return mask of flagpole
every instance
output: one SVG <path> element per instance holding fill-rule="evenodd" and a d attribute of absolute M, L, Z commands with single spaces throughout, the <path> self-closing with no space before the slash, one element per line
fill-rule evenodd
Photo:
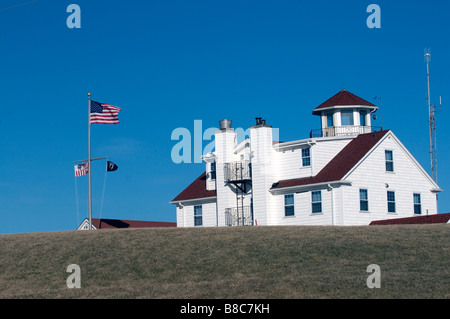
<path fill-rule="evenodd" d="M 92 202 L 91 181 L 91 133 L 91 123 L 90 119 L 91 109 L 91 93 L 88 93 L 88 146 L 88 166 L 89 164 L 88 171 L 88 185 L 89 183 L 88 190 L 89 188 L 88 195 L 88 202 L 89 208 L 88 206 L 89 216 L 89 230 L 92 230 Z"/>

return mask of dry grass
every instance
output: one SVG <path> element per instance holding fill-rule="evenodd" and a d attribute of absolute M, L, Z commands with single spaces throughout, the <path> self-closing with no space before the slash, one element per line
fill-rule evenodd
<path fill-rule="evenodd" d="M 152 229 L 30 234 L 0 236 L 0 298 L 221 298 L 245 299 L 263 298 L 450 298 L 449 240 L 450 229 L 449 225 L 425 225 L 417 226 L 335 227 L 263 227 L 192 229 Z M 78 264 L 81 268 L 81 289 L 68 289 L 66 285 L 66 267 L 71 264 Z M 381 289 L 369 289 L 366 285 L 368 274 L 366 270 L 369 264 L 378 264 L 381 268 Z"/>

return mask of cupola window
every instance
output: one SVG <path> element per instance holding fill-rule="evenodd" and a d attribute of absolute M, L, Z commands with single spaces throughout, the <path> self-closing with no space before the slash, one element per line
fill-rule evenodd
<path fill-rule="evenodd" d="M 367 111 L 361 110 L 360 113 L 360 126 L 366 126 L 366 119 Z"/>
<path fill-rule="evenodd" d="M 327 113 L 327 127 L 332 127 L 334 126 L 333 117 L 333 113 L 329 113 L 328 115 Z"/>
<path fill-rule="evenodd" d="M 342 110 L 341 113 L 341 125 L 344 126 L 350 126 L 354 125 L 353 114 L 353 110 Z"/>

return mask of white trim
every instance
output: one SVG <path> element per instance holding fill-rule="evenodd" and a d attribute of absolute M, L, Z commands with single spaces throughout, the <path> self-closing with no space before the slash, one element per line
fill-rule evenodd
<path fill-rule="evenodd" d="M 306 192 L 317 189 L 321 189 L 328 188 L 330 184 L 331 185 L 339 187 L 339 186 L 344 185 L 350 185 L 353 183 L 349 181 L 340 180 L 338 181 L 334 181 L 318 183 L 313 184 L 299 185 L 287 187 L 285 187 L 277 189 L 270 189 L 269 191 L 274 195 L 284 195 L 292 193 L 299 193 Z"/>
<path fill-rule="evenodd" d="M 313 110 L 313 115 L 323 115 L 321 114 L 317 114 L 320 112 L 325 112 L 330 110 L 349 109 L 366 109 L 377 110 L 378 108 L 377 106 L 361 105 L 338 105 L 334 106 L 330 106 L 322 108 L 317 108 Z"/>
<path fill-rule="evenodd" d="M 313 139 L 309 138 L 307 139 L 297 140 L 288 142 L 284 142 L 278 143 L 276 147 L 274 148 L 278 151 L 285 151 L 291 149 L 299 148 L 303 148 L 306 146 L 310 146 L 316 144 L 316 139 Z"/>
<path fill-rule="evenodd" d="M 312 146 L 317 144 L 318 143 L 326 141 L 337 140 L 345 140 L 350 139 L 350 140 L 354 139 L 358 136 L 356 135 L 336 135 L 334 136 L 329 136 L 313 138 L 309 138 L 305 139 L 286 142 L 281 142 L 277 144 L 278 145 L 273 148 L 277 151 L 287 151 L 291 149 L 295 149 L 302 148 L 307 145 Z"/>
<path fill-rule="evenodd" d="M 191 199 L 174 201 L 169 202 L 169 204 L 173 204 L 186 203 L 189 205 L 191 203 L 199 202 L 212 203 L 217 201 L 217 196 L 213 196 L 209 197 L 205 197 L 203 198 Z"/>

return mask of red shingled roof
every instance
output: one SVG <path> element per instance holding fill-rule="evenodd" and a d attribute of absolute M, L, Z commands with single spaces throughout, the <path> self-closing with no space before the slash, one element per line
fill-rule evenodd
<path fill-rule="evenodd" d="M 319 114 L 318 111 L 325 108 L 336 106 L 347 106 L 356 105 L 369 106 L 376 107 L 375 105 L 359 97 L 352 93 L 345 90 L 343 90 L 338 93 L 317 107 L 313 112 L 315 114 Z"/>
<path fill-rule="evenodd" d="M 202 198 L 215 197 L 216 195 L 216 191 L 214 190 L 210 191 L 206 190 L 206 172 L 205 172 L 177 196 L 172 202 L 187 200 L 198 199 Z"/>
<path fill-rule="evenodd" d="M 448 223 L 450 219 L 450 212 L 445 214 L 438 214 L 422 216 L 417 216 L 405 218 L 392 219 L 384 220 L 373 221 L 370 225 L 387 225 L 410 224 L 431 224 Z"/>
<path fill-rule="evenodd" d="M 98 219 L 92 218 L 92 225 L 97 229 L 112 229 L 135 228 L 148 228 L 171 227 L 177 227 L 177 224 L 173 222 L 163 222 L 141 221 L 120 220 L 106 219 Z"/>
<path fill-rule="evenodd" d="M 390 131 L 388 130 L 359 135 L 354 139 L 335 156 L 316 176 L 304 178 L 288 180 L 283 180 L 278 182 L 273 185 L 272 189 L 277 189 L 289 187 L 322 183 L 341 180 L 364 156 L 368 152 Z"/>

